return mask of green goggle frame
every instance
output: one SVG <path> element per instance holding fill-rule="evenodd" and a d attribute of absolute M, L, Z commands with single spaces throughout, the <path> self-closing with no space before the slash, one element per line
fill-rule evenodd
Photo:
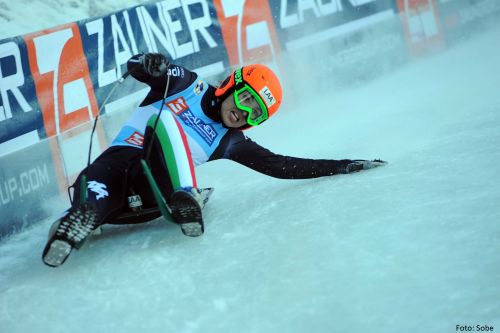
<path fill-rule="evenodd" d="M 267 107 L 262 99 L 256 91 L 242 80 L 242 69 L 240 69 L 235 72 L 235 77 L 236 85 L 235 90 L 233 94 L 235 104 L 237 108 L 247 113 L 247 123 L 251 126 L 256 126 L 268 119 L 268 111 Z M 254 114 L 258 111 L 254 111 L 250 106 L 244 105 L 240 102 L 239 95 L 245 91 L 249 93 L 257 102 L 262 112 L 260 115 Z"/>

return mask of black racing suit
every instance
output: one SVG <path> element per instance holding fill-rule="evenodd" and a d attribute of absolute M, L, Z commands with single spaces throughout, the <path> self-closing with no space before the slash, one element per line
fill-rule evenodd
<path fill-rule="evenodd" d="M 149 144 L 153 144 L 149 162 L 155 177 L 167 201 L 173 190 L 164 159 L 158 157 L 162 150 L 156 144 L 149 139 L 146 131 L 144 149 L 132 147 L 116 146 L 108 148 L 87 168 L 80 175 L 85 173 L 88 180 L 106 184 L 107 188 L 107 196 L 97 199 L 97 195 L 89 193 L 88 201 L 97 208 L 99 224 L 108 223 L 116 223 L 115 218 L 123 212 L 128 210 L 127 197 L 133 193 L 140 195 L 145 208 L 156 206 L 154 198 L 141 168 L 140 160 L 144 155 Z M 306 179 L 333 175 L 347 172 L 347 166 L 352 160 L 333 160 L 297 158 L 288 156 L 278 155 L 259 145 L 244 135 L 240 129 L 229 129 L 209 159 L 209 161 L 220 159 L 229 159 L 266 175 L 277 178 L 286 179 Z M 152 88 L 140 106 L 145 106 L 162 100 L 167 80 L 166 76 L 158 77 L 151 76 L 129 60 L 129 70 L 133 70 L 131 75 L 137 80 L 143 82 Z M 197 74 L 179 66 L 170 65 L 170 69 L 175 70 L 183 75 L 170 76 L 168 96 L 175 94 L 187 88 L 198 78 Z M 220 110 L 221 101 L 215 95 L 215 87 L 209 86 L 207 92 L 201 101 L 201 107 L 206 116 L 221 123 Z M 75 189 L 74 193 L 79 193 L 80 176 L 74 184 Z M 72 203 L 75 208 L 80 202 L 77 195 Z M 131 58 L 136 60 L 138 55 Z M 162 112 L 171 112 L 166 109 Z"/>

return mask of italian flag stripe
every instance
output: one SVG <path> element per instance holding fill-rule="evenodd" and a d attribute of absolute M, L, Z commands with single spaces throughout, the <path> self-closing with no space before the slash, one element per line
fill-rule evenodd
<path fill-rule="evenodd" d="M 171 180 L 174 189 L 181 187 L 192 186 L 196 186 L 194 170 L 191 156 L 184 133 L 177 123 L 174 117 L 171 113 L 167 112 L 162 114 L 160 120 L 156 128 L 156 134 L 160 143 Z M 153 115 L 148 121 L 148 126 L 153 128 L 158 115 Z"/>
<path fill-rule="evenodd" d="M 171 142 L 164 125 L 162 121 L 158 121 L 156 129 L 156 135 L 158 139 L 163 152 L 163 157 L 167 166 L 171 181 L 174 189 L 180 186 L 180 182 L 177 164 L 175 160 L 175 156 Z M 154 129 L 155 122 L 159 115 L 152 115 L 148 121 L 148 126 Z"/>
<path fill-rule="evenodd" d="M 172 116 L 177 126 L 179 132 L 183 141 L 183 144 L 185 149 L 185 153 L 187 157 L 188 160 L 192 187 L 197 187 L 196 177 L 195 173 L 194 164 L 192 158 L 192 156 L 187 138 L 184 131 L 182 127 L 174 116 Z"/>

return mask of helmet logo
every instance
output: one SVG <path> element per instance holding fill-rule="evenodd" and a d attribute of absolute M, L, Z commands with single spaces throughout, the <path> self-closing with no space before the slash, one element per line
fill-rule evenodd
<path fill-rule="evenodd" d="M 234 76 L 235 80 L 235 84 L 237 85 L 241 83 L 243 83 L 242 77 L 242 73 L 241 69 L 240 69 L 236 71 Z"/>
<path fill-rule="evenodd" d="M 260 90 L 260 94 L 263 98 L 264 102 L 266 103 L 267 107 L 270 107 L 275 104 L 276 100 L 266 85 L 265 87 Z"/>

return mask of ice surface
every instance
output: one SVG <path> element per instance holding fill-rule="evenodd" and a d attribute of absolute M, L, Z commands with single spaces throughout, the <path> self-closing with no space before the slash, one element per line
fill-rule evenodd
<path fill-rule="evenodd" d="M 291 181 L 272 179 L 227 161 L 218 161 L 198 168 L 199 185 L 217 188 L 205 210 L 206 232 L 201 238 L 184 237 L 178 227 L 158 221 L 136 226 L 106 228 L 102 235 L 94 237 L 79 251 L 75 251 L 61 268 L 53 269 L 42 265 L 41 254 L 50 224 L 49 220 L 0 244 L 0 326 L 2 332 L 389 332 L 455 332 L 456 324 L 488 324 L 500 330 L 500 45 L 500 27 L 496 27 L 452 49 L 355 88 L 334 90 L 327 86 L 294 106 L 286 105 L 279 115 L 247 135 L 278 153 L 317 158 L 382 158 L 391 161 L 386 167 L 355 174 L 310 180 Z"/>

